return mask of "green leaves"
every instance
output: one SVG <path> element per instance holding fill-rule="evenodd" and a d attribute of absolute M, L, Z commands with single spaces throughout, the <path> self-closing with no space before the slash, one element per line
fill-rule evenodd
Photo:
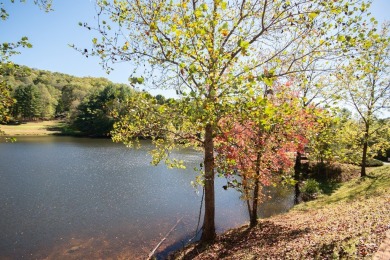
<path fill-rule="evenodd" d="M 3 21 L 4 20 L 8 19 L 9 15 L 4 8 L 1 7 L 0 10 L 0 17 Z"/>
<path fill-rule="evenodd" d="M 238 46 L 244 50 L 246 50 L 249 46 L 249 42 L 241 39 L 238 41 Z"/>
<path fill-rule="evenodd" d="M 226 10 L 227 6 L 227 2 L 226 1 L 222 1 L 221 4 L 221 8 L 222 10 Z"/>
<path fill-rule="evenodd" d="M 263 81 L 267 86 L 271 87 L 273 85 L 274 79 L 272 78 L 265 77 L 264 76 Z"/>
<path fill-rule="evenodd" d="M 363 44 L 363 48 L 367 50 L 368 49 L 374 44 L 369 40 L 366 40 Z"/>
<path fill-rule="evenodd" d="M 388 38 L 389 26 L 387 23 L 379 34 L 372 29 L 364 28 L 364 31 L 359 32 L 360 36 L 356 41 L 356 52 L 347 65 L 344 66 L 338 77 L 342 84 L 342 91 L 347 100 L 358 116 L 360 120 L 346 123 L 343 132 L 342 130 L 346 145 L 347 154 L 345 158 L 354 163 L 362 161 L 365 156 L 370 156 L 370 150 L 375 151 L 378 144 L 384 141 L 375 134 L 381 129 L 376 122 L 380 111 L 385 111 L 390 104 L 390 90 L 388 86 L 390 72 L 388 63 L 390 55 L 389 43 Z M 364 166 L 362 166 L 361 173 L 365 172 Z"/>
<path fill-rule="evenodd" d="M 319 12 L 310 12 L 312 13 L 308 13 L 310 14 L 308 15 L 310 20 L 313 21 L 319 14 Z"/>
<path fill-rule="evenodd" d="M 204 3 L 200 5 L 200 7 L 204 13 L 205 12 L 208 10 L 208 7 L 206 3 Z"/>
<path fill-rule="evenodd" d="M 144 82 L 144 78 L 142 77 L 130 77 L 129 80 L 130 83 L 133 84 L 143 84 Z"/>
<path fill-rule="evenodd" d="M 153 23 L 150 23 L 150 30 L 153 31 L 157 29 L 157 26 L 155 22 L 151 22 Z"/>

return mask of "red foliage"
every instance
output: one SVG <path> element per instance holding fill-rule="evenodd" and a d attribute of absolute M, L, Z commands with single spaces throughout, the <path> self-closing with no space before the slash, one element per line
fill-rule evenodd
<path fill-rule="evenodd" d="M 249 195 L 248 190 L 252 190 L 256 179 L 263 185 L 269 185 L 273 183 L 274 177 L 282 173 L 289 172 L 293 166 L 296 153 L 303 151 L 308 142 L 308 132 L 314 125 L 313 117 L 305 110 L 300 107 L 296 97 L 290 93 L 286 92 L 285 86 L 278 86 L 273 89 L 273 93 L 271 97 L 259 97 L 255 99 L 247 106 L 245 115 L 233 116 L 220 120 L 219 125 L 221 133 L 216 139 L 217 162 L 219 171 L 226 177 L 231 180 L 235 180 L 233 186 L 238 189 Z"/>

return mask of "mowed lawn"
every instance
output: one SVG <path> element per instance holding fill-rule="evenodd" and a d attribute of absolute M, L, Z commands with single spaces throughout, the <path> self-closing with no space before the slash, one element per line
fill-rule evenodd
<path fill-rule="evenodd" d="M 56 120 L 54 121 L 43 121 L 31 122 L 23 123 L 19 125 L 0 125 L 0 130 L 4 132 L 6 136 L 37 136 L 57 134 L 61 133 L 61 127 L 64 123 L 60 121 Z"/>

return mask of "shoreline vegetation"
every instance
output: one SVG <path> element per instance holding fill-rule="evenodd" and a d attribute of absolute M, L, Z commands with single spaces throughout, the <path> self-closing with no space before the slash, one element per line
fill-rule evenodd
<path fill-rule="evenodd" d="M 182 250 L 171 255 L 168 259 L 351 259 L 371 259 L 375 254 L 386 236 L 386 232 L 390 229 L 390 166 L 386 165 L 378 168 L 370 168 L 367 177 L 362 179 L 357 176 L 351 180 L 343 183 L 329 195 L 321 195 L 318 199 L 297 205 L 287 213 L 260 220 L 258 225 L 252 228 L 247 225 L 231 230 L 218 236 L 215 242 L 207 246 L 203 246 L 197 243 L 189 245 Z"/>

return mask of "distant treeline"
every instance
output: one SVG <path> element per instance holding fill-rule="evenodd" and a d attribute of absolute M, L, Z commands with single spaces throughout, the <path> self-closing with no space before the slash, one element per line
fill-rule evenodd
<path fill-rule="evenodd" d="M 131 95 L 136 95 L 139 93 L 127 84 L 116 84 L 104 78 L 84 77 L 82 78 L 60 73 L 34 69 L 24 66 L 13 65 L 4 69 L 2 75 L 8 85 L 12 87 L 12 95 L 14 102 L 10 110 L 12 119 L 10 122 L 62 119 L 67 121 L 70 127 L 84 135 L 95 136 L 107 135 L 110 131 L 115 121 L 112 112 L 120 113 L 121 104 L 127 100 Z M 164 102 L 165 98 L 159 95 L 155 98 L 160 102 Z"/>

